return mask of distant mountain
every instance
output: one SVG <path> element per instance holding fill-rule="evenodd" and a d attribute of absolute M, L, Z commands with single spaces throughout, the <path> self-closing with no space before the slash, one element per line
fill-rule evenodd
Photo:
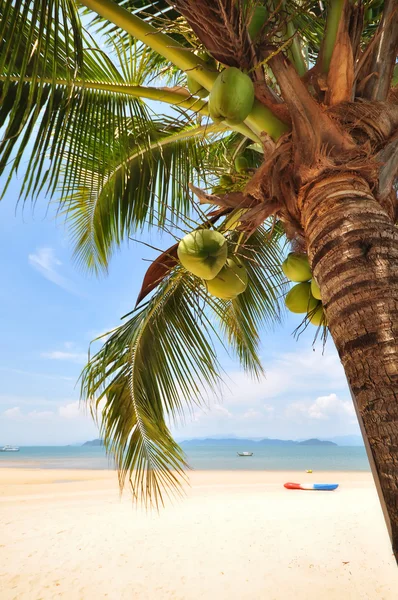
<path fill-rule="evenodd" d="M 225 439 L 206 438 L 202 439 L 196 439 L 186 440 L 180 443 L 183 447 L 196 446 L 225 446 L 227 445 L 236 447 L 238 445 L 247 448 L 262 446 L 285 446 L 308 445 L 337 446 L 337 444 L 333 442 L 314 439 L 305 440 L 300 442 L 291 440 L 284 440 L 268 438 L 259 440 L 236 438 L 232 439 L 228 438 Z"/>
<path fill-rule="evenodd" d="M 81 445 L 84 446 L 102 446 L 104 445 L 102 440 L 100 439 L 93 439 L 95 440 L 88 441 Z"/>
<path fill-rule="evenodd" d="M 298 442 L 299 445 L 303 445 L 307 446 L 310 445 L 336 446 L 338 445 L 334 442 L 330 441 L 320 440 L 316 438 L 312 438 L 304 441 Z"/>

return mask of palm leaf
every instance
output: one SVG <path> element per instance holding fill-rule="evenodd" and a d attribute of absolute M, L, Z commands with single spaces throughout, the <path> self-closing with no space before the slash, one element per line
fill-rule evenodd
<path fill-rule="evenodd" d="M 80 163 L 74 182 L 74 191 L 64 200 L 75 246 L 75 256 L 79 263 L 97 270 L 106 268 L 113 250 L 125 237 L 146 225 L 163 227 L 189 215 L 192 207 L 187 184 L 204 172 L 202 166 L 203 146 L 211 144 L 215 134 L 223 130 L 222 126 L 202 126 L 196 127 L 169 119 L 162 121 L 152 121 L 147 123 L 148 128 L 144 138 L 136 136 L 133 146 L 123 145 L 123 154 L 112 160 L 112 153 L 117 154 L 117 147 L 113 152 L 111 139 L 103 162 L 99 161 L 98 153 L 93 144 L 86 144 L 83 170 Z M 81 154 L 70 159 L 82 163 Z M 89 157 L 90 147 L 94 152 Z"/>
<path fill-rule="evenodd" d="M 124 93 L 122 84 L 130 83 L 132 71 L 120 68 L 107 56 L 93 40 L 81 36 L 74 1 L 58 0 L 49 3 L 35 2 L 22 11 L 4 1 L 0 6 L 0 28 L 4 31 L 3 50 L 0 62 L 0 125 L 3 129 L 3 138 L 0 144 L 0 175 L 8 169 L 8 183 L 20 166 L 23 155 L 29 144 L 29 159 L 22 179 L 21 194 L 25 197 L 36 194 L 46 185 L 47 192 L 53 194 L 62 180 L 64 194 L 73 186 L 77 165 L 75 160 L 65 160 L 65 149 L 68 148 L 68 158 L 81 155 L 84 148 L 93 138 L 92 128 L 96 126 L 95 143 L 98 156 L 102 156 L 115 131 L 123 126 L 127 119 L 134 119 L 136 132 L 146 130 L 148 113 L 141 101 Z M 119 137 L 113 145 L 124 142 Z M 7 190 L 7 182 L 1 193 Z"/>
<path fill-rule="evenodd" d="M 177 493 L 187 465 L 182 452 L 171 436 L 166 422 L 181 416 L 184 404 L 190 405 L 192 401 L 198 402 L 207 388 L 215 387 L 219 374 L 219 366 L 214 350 L 206 338 L 204 331 L 211 329 L 211 325 L 205 315 L 198 321 L 198 300 L 193 292 L 192 281 L 181 268 L 177 268 L 161 286 L 158 291 L 146 305 L 134 312 L 130 319 L 115 331 L 89 363 L 82 374 L 82 394 L 89 402 L 94 413 L 98 412 L 101 402 L 105 403 L 99 414 L 102 435 L 108 450 L 114 456 L 119 470 L 120 482 L 122 487 L 128 475 L 134 495 L 141 498 L 147 505 L 163 503 L 163 488 Z"/>

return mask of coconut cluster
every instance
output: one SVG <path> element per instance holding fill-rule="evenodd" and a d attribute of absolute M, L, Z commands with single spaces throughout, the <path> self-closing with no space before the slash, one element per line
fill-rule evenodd
<path fill-rule="evenodd" d="M 286 307 L 292 312 L 298 314 L 307 314 L 308 321 L 317 326 L 322 325 L 327 326 L 326 317 L 321 299 L 320 288 L 313 277 L 308 260 L 307 255 L 303 253 L 291 252 L 282 264 L 282 269 L 287 278 L 291 281 L 296 283 L 287 294 L 285 300 Z"/>
<path fill-rule="evenodd" d="M 230 300 L 235 298 L 246 289 L 248 282 L 248 275 L 245 265 L 236 255 L 228 256 L 228 247 L 226 238 L 218 231 L 207 229 L 198 229 L 184 236 L 179 243 L 177 252 L 181 265 L 194 275 L 202 279 L 211 294 L 221 299 Z"/>

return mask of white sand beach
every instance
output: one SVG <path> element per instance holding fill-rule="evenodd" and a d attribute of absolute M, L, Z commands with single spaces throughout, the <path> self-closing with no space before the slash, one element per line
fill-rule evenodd
<path fill-rule="evenodd" d="M 51 600 L 61 598 L 69 600 L 119 599 L 162 600 L 236 599 L 299 600 L 397 600 L 398 574 L 375 489 L 369 473 L 323 473 L 219 471 L 195 472 L 190 475 L 191 485 L 186 498 L 168 506 L 158 514 L 148 514 L 132 506 L 128 491 L 120 500 L 116 475 L 109 471 L 89 471 L 0 469 L 0 600 Z M 336 492 L 285 491 L 283 482 L 300 481 L 333 481 L 341 484 Z"/>

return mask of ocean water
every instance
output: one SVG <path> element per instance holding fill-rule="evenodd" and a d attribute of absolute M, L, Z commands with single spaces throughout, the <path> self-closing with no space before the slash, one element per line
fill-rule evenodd
<path fill-rule="evenodd" d="M 235 443 L 207 445 L 189 443 L 184 449 L 189 465 L 196 470 L 304 470 L 309 469 L 329 471 L 370 471 L 369 465 L 364 447 L 320 446 L 271 446 L 259 447 L 255 444 L 246 444 L 243 448 L 238 439 Z M 65 447 L 22 447 L 18 453 L 0 453 L 0 467 L 23 467 L 47 469 L 114 469 L 113 461 L 107 457 L 104 448 L 85 446 L 81 447 L 67 446 Z M 253 451 L 254 455 L 250 457 L 239 457 L 236 452 Z"/>

